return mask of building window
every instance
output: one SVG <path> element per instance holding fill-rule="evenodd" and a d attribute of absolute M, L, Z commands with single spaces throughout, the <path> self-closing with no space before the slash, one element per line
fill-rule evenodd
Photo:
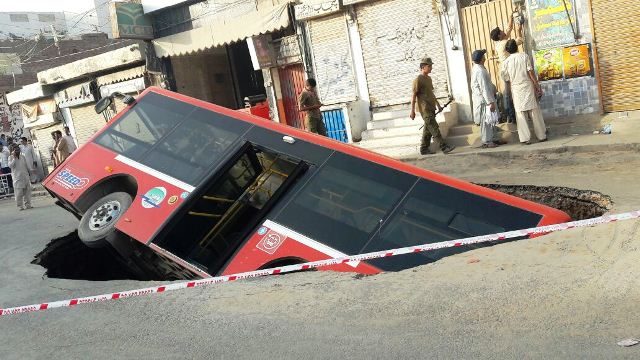
<path fill-rule="evenodd" d="M 28 15 L 26 14 L 10 14 L 10 21 L 13 22 L 29 22 Z"/>
<path fill-rule="evenodd" d="M 53 14 L 38 14 L 38 20 L 41 22 L 55 22 L 55 15 Z"/>

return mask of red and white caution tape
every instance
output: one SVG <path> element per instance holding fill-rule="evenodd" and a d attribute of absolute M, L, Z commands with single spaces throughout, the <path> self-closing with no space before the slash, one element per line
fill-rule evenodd
<path fill-rule="evenodd" d="M 66 307 L 70 307 L 82 304 L 133 297 L 176 290 L 229 282 L 237 280 L 285 273 L 346 263 L 427 251 L 439 249 L 521 237 L 560 231 L 573 228 L 586 227 L 618 221 L 640 218 L 640 210 L 631 212 L 603 216 L 589 219 L 525 229 L 433 243 L 361 254 L 357 255 L 323 260 L 235 274 L 145 288 L 100 295 L 22 306 L 0 309 L 0 316 Z"/>

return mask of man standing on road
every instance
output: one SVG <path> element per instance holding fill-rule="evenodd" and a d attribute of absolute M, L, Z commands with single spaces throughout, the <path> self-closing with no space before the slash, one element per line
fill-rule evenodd
<path fill-rule="evenodd" d="M 73 153 L 77 148 L 75 141 L 75 140 L 71 134 L 70 130 L 68 126 L 64 126 L 64 131 L 65 135 L 63 137 L 66 141 L 69 154 Z"/>
<path fill-rule="evenodd" d="M 28 143 L 27 137 L 22 137 L 21 142 L 20 149 L 27 163 L 29 169 L 30 177 L 30 182 L 33 183 L 37 182 L 35 171 L 37 167 L 37 163 L 35 159 L 35 153 L 32 145 Z"/>
<path fill-rule="evenodd" d="M 442 153 L 447 154 L 456 148 L 445 143 L 441 135 L 436 119 L 436 106 L 439 112 L 442 108 L 434 94 L 432 80 L 429 75 L 432 71 L 433 65 L 431 58 L 426 57 L 421 60 L 420 65 L 420 73 L 413 82 L 410 119 L 414 120 L 416 115 L 415 110 L 416 101 L 417 103 L 419 112 L 421 113 L 424 123 L 420 148 L 420 155 L 434 154 L 429 149 L 432 137 L 438 144 Z"/>
<path fill-rule="evenodd" d="M 523 53 L 518 53 L 518 46 L 516 41 L 512 39 L 507 42 L 506 49 L 510 54 L 508 58 L 501 64 L 501 73 L 503 78 L 513 95 L 514 107 L 516 113 L 516 117 L 519 139 L 521 143 L 529 145 L 531 136 L 527 121 L 528 116 L 533 123 L 535 135 L 539 141 L 546 141 L 546 128 L 542 114 L 537 100 L 542 96 L 542 91 L 535 74 L 529 57 Z"/>
<path fill-rule="evenodd" d="M 31 203 L 31 185 L 29 179 L 29 171 L 26 159 L 21 154 L 20 148 L 16 147 L 13 151 L 9 161 L 9 165 L 11 169 L 13 177 L 13 183 L 16 202 L 19 210 L 29 209 L 32 208 Z"/>
<path fill-rule="evenodd" d="M 481 128 L 482 148 L 493 148 L 504 142 L 495 140 L 496 131 L 496 127 L 498 120 L 498 114 L 496 104 L 496 88 L 492 81 L 489 73 L 484 65 L 486 61 L 486 50 L 475 50 L 472 54 L 472 60 L 474 64 L 472 68 L 471 79 L 471 85 L 474 121 L 476 124 L 480 124 Z"/>
<path fill-rule="evenodd" d="M 6 175 L 7 184 L 11 193 L 13 185 L 11 174 L 11 170 L 9 166 L 9 160 L 11 152 L 8 145 L 0 145 L 0 174 Z"/>
<path fill-rule="evenodd" d="M 65 138 L 63 136 L 61 131 L 56 129 L 55 133 L 55 137 L 57 141 L 55 147 L 56 154 L 58 162 L 58 165 L 65 161 L 68 156 L 69 156 L 69 152 L 67 142 Z"/>
<path fill-rule="evenodd" d="M 509 55 L 505 48 L 506 43 L 509 39 L 514 26 L 513 21 L 513 15 L 509 21 L 506 31 L 502 31 L 499 27 L 494 28 L 490 33 L 490 37 L 494 42 L 495 51 L 498 57 L 498 65 L 500 66 Z M 508 88 L 505 85 L 504 96 L 504 108 L 507 118 L 507 122 L 511 123 L 515 123 L 515 114 L 512 95 Z M 522 28 L 521 24 L 516 24 L 516 44 L 520 46 L 523 42 L 522 35 Z M 514 8 L 513 13 L 516 14 L 518 10 Z"/>
<path fill-rule="evenodd" d="M 319 100 L 316 89 L 316 79 L 310 78 L 305 81 L 305 90 L 302 91 L 299 96 L 299 110 L 306 112 L 305 124 L 308 131 L 321 135 L 327 136 L 326 128 L 323 122 L 322 116 L 320 109 L 323 105 Z"/>

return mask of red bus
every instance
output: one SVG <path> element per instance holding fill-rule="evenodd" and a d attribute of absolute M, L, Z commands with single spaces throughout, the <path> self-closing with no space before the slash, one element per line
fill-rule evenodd
<path fill-rule="evenodd" d="M 124 264 L 147 278 L 179 279 L 227 274 L 342 256 L 563 222 L 571 219 L 564 212 L 413 166 L 350 145 L 158 88 L 149 88 L 114 118 L 86 144 L 76 151 L 44 180 L 44 187 L 57 199 L 57 203 L 80 218 L 78 233 L 81 240 L 90 247 L 106 246 L 116 250 Z M 358 272 L 367 274 L 404 269 L 433 261 L 465 249 L 455 248 L 332 266 L 329 270 Z"/>

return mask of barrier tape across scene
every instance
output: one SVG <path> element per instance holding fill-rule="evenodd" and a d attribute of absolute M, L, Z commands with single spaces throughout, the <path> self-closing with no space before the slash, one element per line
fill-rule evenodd
<path fill-rule="evenodd" d="M 55 308 L 72 307 L 77 305 L 126 298 L 209 285 L 234 281 L 243 279 L 274 275 L 315 268 L 400 255 L 461 246 L 533 235 L 550 233 L 574 228 L 585 227 L 625 220 L 640 218 L 640 210 L 604 216 L 594 218 L 531 228 L 478 236 L 427 244 L 399 248 L 310 262 L 267 269 L 201 279 L 138 289 L 79 298 L 0 309 L 0 316 L 46 310 Z"/>

